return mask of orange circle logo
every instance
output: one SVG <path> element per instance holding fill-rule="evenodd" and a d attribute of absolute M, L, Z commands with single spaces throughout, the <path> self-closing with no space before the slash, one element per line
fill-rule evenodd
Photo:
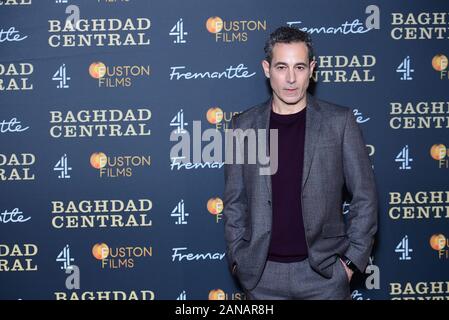
<path fill-rule="evenodd" d="M 431 148 L 430 152 L 431 156 L 434 160 L 441 160 L 445 158 L 448 151 L 445 146 L 446 145 L 440 144 L 434 144 Z"/>
<path fill-rule="evenodd" d="M 93 168 L 99 169 L 104 167 L 107 163 L 107 157 L 104 153 L 100 152 L 95 152 L 97 153 L 93 153 L 90 158 L 90 163 Z"/>
<path fill-rule="evenodd" d="M 209 32 L 212 33 L 219 33 L 223 28 L 223 21 L 220 17 L 216 16 L 208 18 L 208 19 L 206 23 L 206 27 Z"/>
<path fill-rule="evenodd" d="M 209 292 L 208 300 L 225 300 L 226 298 L 224 291 L 220 289 L 214 289 Z"/>
<path fill-rule="evenodd" d="M 109 253 L 109 247 L 104 243 L 98 243 L 94 245 L 92 249 L 92 253 L 95 258 L 99 260 L 102 260 L 108 257 Z"/>
<path fill-rule="evenodd" d="M 90 65 L 89 69 L 89 73 L 91 76 L 92 77 L 96 79 L 102 78 L 106 73 L 106 67 L 104 63 L 100 62 L 94 62 Z"/>
<path fill-rule="evenodd" d="M 438 251 L 443 249 L 446 245 L 446 239 L 444 235 L 442 234 L 436 234 L 432 236 L 430 240 L 430 245 L 433 249 Z"/>
<path fill-rule="evenodd" d="M 441 71 L 445 70 L 448 66 L 448 59 L 445 55 L 441 54 L 438 54 L 434 56 L 432 60 L 432 67 L 437 71 Z"/>
<path fill-rule="evenodd" d="M 220 123 L 223 119 L 223 111 L 218 107 L 213 107 L 208 109 L 206 116 L 209 123 L 214 124 Z"/>
<path fill-rule="evenodd" d="M 223 210 L 223 202 L 220 198 L 216 197 L 208 200 L 207 204 L 207 208 L 210 213 L 214 215 L 220 214 Z"/>

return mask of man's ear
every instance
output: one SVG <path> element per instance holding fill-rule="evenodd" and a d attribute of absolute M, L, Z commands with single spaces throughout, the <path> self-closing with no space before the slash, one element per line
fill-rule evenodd
<path fill-rule="evenodd" d="M 270 64 L 267 60 L 263 60 L 262 62 L 262 66 L 264 71 L 265 76 L 268 78 L 270 78 L 269 70 L 270 68 Z"/>
<path fill-rule="evenodd" d="M 316 67 L 316 60 L 312 60 L 310 63 L 310 74 L 309 78 L 311 78 L 313 75 L 313 73 Z"/>

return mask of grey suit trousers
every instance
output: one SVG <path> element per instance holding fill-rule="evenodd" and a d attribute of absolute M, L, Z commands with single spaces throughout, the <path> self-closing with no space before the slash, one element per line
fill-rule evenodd
<path fill-rule="evenodd" d="M 267 261 L 260 280 L 254 289 L 245 291 L 246 295 L 249 300 L 350 300 L 350 289 L 348 277 L 341 261 L 337 258 L 333 266 L 333 275 L 329 280 L 312 269 L 308 259 L 299 262 L 287 263 L 282 263 L 271 261 Z"/>

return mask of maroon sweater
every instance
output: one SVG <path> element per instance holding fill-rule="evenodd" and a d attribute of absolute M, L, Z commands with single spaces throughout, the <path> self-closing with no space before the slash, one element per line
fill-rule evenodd
<path fill-rule="evenodd" d="M 273 261 L 282 262 L 294 262 L 306 259 L 308 255 L 307 245 L 306 241 L 302 214 L 301 197 L 301 192 L 304 151 L 306 108 L 296 114 L 284 115 L 278 114 L 271 111 L 270 122 L 270 129 L 278 129 L 278 169 L 276 173 L 271 176 L 272 188 L 272 208 L 273 210 L 271 240 L 269 251 L 268 259 Z"/>

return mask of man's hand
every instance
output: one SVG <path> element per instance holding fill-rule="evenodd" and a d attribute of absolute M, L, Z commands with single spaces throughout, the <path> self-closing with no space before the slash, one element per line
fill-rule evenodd
<path fill-rule="evenodd" d="M 343 265 L 347 275 L 349 283 L 351 281 L 354 271 L 353 271 L 340 259 L 339 259 L 340 261 Z"/>

